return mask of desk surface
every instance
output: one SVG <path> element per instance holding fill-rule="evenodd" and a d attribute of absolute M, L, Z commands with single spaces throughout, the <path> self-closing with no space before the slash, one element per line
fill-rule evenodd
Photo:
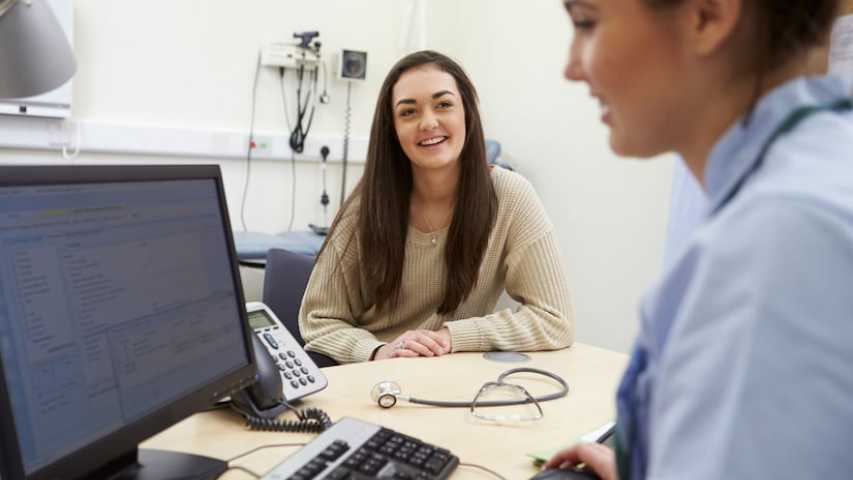
<path fill-rule="evenodd" d="M 556 448 L 567 444 L 613 418 L 616 387 L 627 362 L 627 355 L 577 343 L 572 348 L 560 351 L 531 353 L 531 361 L 520 363 L 500 363 L 484 359 L 480 353 L 457 354 L 434 358 L 398 359 L 333 367 L 323 370 L 329 381 L 327 389 L 303 400 L 298 407 L 322 407 L 334 420 L 348 416 L 379 424 L 448 449 L 460 457 L 461 462 L 487 466 L 509 479 L 525 479 L 537 472 L 525 453 Z M 521 366 L 544 369 L 561 375 L 571 386 L 567 398 L 541 404 L 546 418 L 524 426 L 501 426 L 483 423 L 471 417 L 466 409 L 435 408 L 401 402 L 392 409 L 381 409 L 370 398 L 369 392 L 373 385 L 384 380 L 398 381 L 405 395 L 426 399 L 470 401 L 483 382 L 492 381 L 504 370 Z M 197 453 L 217 458 L 227 459 L 256 447 L 269 444 L 309 442 L 315 435 L 247 431 L 240 417 L 227 410 L 216 410 L 195 415 L 143 443 L 142 447 Z M 299 448 L 298 447 L 261 450 L 234 463 L 263 474 Z M 521 383 L 534 395 L 547 394 L 557 388 L 548 380 L 538 380 L 535 376 L 519 375 Z M 478 470 L 461 466 L 451 478 L 455 480 L 494 478 Z M 236 480 L 251 477 L 239 471 L 231 471 L 222 478 Z"/>

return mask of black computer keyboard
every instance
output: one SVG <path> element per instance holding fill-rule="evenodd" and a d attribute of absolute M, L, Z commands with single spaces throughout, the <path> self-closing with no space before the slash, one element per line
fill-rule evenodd
<path fill-rule="evenodd" d="M 373 479 L 402 480 L 445 480 L 458 467 L 459 459 L 447 450 L 431 445 L 409 436 L 373 424 L 346 417 L 336 423 L 314 440 L 277 466 L 262 478 L 270 480 L 365 480 Z"/>

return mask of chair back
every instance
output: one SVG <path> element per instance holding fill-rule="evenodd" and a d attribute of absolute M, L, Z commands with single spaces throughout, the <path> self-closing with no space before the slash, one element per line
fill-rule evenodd
<path fill-rule="evenodd" d="M 281 249 L 269 249 L 267 256 L 262 297 L 262 301 L 273 311 L 302 347 L 305 343 L 299 330 L 298 319 L 302 300 L 315 260 L 312 256 L 295 253 Z"/>
<path fill-rule="evenodd" d="M 304 347 L 305 343 L 299 328 L 299 313 L 305 290 L 315 262 L 315 257 L 297 253 L 282 249 L 270 249 L 267 254 L 262 300 L 276 315 L 300 345 Z M 320 367 L 338 365 L 333 359 L 316 352 L 307 352 L 314 362 Z"/>

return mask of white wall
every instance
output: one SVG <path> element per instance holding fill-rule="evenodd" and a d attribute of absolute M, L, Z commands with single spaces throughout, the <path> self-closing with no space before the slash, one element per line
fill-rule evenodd
<path fill-rule="evenodd" d="M 486 134 L 502 142 L 506 159 L 533 182 L 557 229 L 577 308 L 579 341 L 626 351 L 636 331 L 638 298 L 659 272 L 671 175 L 670 161 L 640 162 L 614 158 L 607 146 L 607 131 L 598 121 L 599 113 L 585 86 L 567 83 L 561 76 L 572 29 L 558 0 L 432 0 L 427 3 L 427 45 L 458 58 L 467 69 L 480 90 Z M 344 46 L 369 51 L 368 82 L 354 88 L 353 135 L 363 141 L 368 133 L 375 99 L 384 74 L 399 56 L 400 24 L 409 2 L 400 0 L 249 0 L 237 3 L 223 0 L 75 0 L 75 48 L 80 67 L 74 81 L 73 118 L 79 122 L 123 126 L 131 134 L 136 126 L 248 133 L 251 89 L 258 48 L 265 43 L 289 40 L 292 31 L 319 29 L 327 53 Z M 291 175 L 289 161 L 278 159 L 253 162 L 246 223 L 253 230 L 276 232 L 286 229 L 289 216 Z M 188 155 L 180 157 L 94 153 L 82 151 L 77 163 L 218 162 L 222 167 L 233 224 L 237 227 L 246 163 L 240 160 Z M 318 164 L 307 162 L 297 164 L 297 228 L 320 220 Z M 264 71 L 260 83 L 256 130 L 269 132 L 285 130 L 275 72 Z M 343 130 L 343 87 L 330 80 L 332 103 L 317 112 L 315 135 L 335 139 Z M 0 150 L 0 162 L 61 162 L 57 151 Z M 331 165 L 328 182 L 333 204 L 337 204 L 340 169 Z M 362 170 L 358 164 L 350 172 L 350 187 Z"/>
<path fill-rule="evenodd" d="M 75 52 L 79 66 L 74 82 L 72 120 L 81 124 L 115 127 L 129 138 L 151 127 L 165 130 L 211 132 L 211 138 L 231 139 L 234 132 L 249 134 L 252 84 L 259 47 L 270 42 L 290 41 L 293 31 L 320 30 L 326 56 L 342 47 L 369 51 L 368 82 L 353 87 L 352 137 L 363 146 L 372 117 L 373 105 L 384 73 L 399 56 L 397 46 L 404 7 L 398 0 L 249 0 L 242 2 L 219 0 L 153 0 L 145 1 L 75 0 Z M 253 160 L 246 221 L 251 230 L 279 232 L 287 228 L 290 213 L 291 167 L 288 158 Z M 175 156 L 130 155 L 119 153 L 93 153 L 85 148 L 75 161 L 82 163 L 219 163 L 222 168 L 232 221 L 237 227 L 246 166 L 242 159 L 222 159 L 207 148 L 204 153 Z M 321 222 L 319 148 L 304 157 L 315 162 L 297 163 L 297 195 L 295 228 L 306 229 L 307 223 Z M 255 131 L 286 135 L 277 71 L 262 69 L 259 84 Z M 331 104 L 319 106 L 310 137 L 331 139 L 332 157 L 340 157 L 346 87 L 334 80 L 330 69 Z M 62 163 L 58 149 L 39 151 L 0 148 L 0 163 L 31 162 Z M 340 165 L 332 164 L 326 181 L 333 206 L 339 202 Z M 362 171 L 361 164 L 350 165 L 348 183 L 351 188 Z M 363 149 L 353 148 L 351 159 L 363 162 Z M 295 101 L 293 83 L 289 83 L 288 98 L 292 109 Z M 0 129 L 11 130 L 11 122 L 0 117 Z M 73 128 L 66 126 L 67 138 L 73 139 Z M 92 141 L 84 131 L 83 146 Z"/>
<path fill-rule="evenodd" d="M 501 141 L 508 160 L 534 184 L 555 226 L 569 273 L 576 307 L 578 340 L 626 352 L 637 331 L 638 300 L 660 272 L 671 180 L 671 160 L 628 160 L 615 157 L 609 150 L 607 129 L 600 123 L 598 103 L 589 97 L 586 85 L 569 83 L 562 76 L 572 32 L 570 23 L 560 1 L 526 0 L 434 0 L 429 11 L 432 46 L 461 61 L 479 90 L 486 135 Z"/>

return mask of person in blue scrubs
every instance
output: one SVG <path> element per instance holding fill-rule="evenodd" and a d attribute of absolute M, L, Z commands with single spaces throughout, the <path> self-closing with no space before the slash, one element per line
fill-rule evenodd
<path fill-rule="evenodd" d="M 664 267 L 668 268 L 690 239 L 694 230 L 704 221 L 708 206 L 708 200 L 705 192 L 679 157 L 674 163 L 672 189 L 664 255 Z M 853 44 L 849 30 L 853 24 L 853 0 L 841 0 L 841 9 L 834 23 L 829 45 L 815 49 L 809 62 L 809 70 L 817 74 L 828 72 L 853 78 Z"/>
<path fill-rule="evenodd" d="M 623 156 L 646 157 L 676 151 L 708 196 L 707 214 L 641 304 L 641 329 L 617 395 L 616 453 L 602 445 L 584 444 L 559 452 L 546 466 L 569 467 L 582 462 L 603 479 L 693 479 L 850 478 L 853 467 L 853 213 L 853 105 L 850 80 L 830 76 L 806 77 L 809 51 L 825 41 L 839 2 L 828 0 L 564 0 L 575 29 L 565 77 L 587 83 L 602 106 L 602 120 L 610 129 L 610 148 Z"/>

